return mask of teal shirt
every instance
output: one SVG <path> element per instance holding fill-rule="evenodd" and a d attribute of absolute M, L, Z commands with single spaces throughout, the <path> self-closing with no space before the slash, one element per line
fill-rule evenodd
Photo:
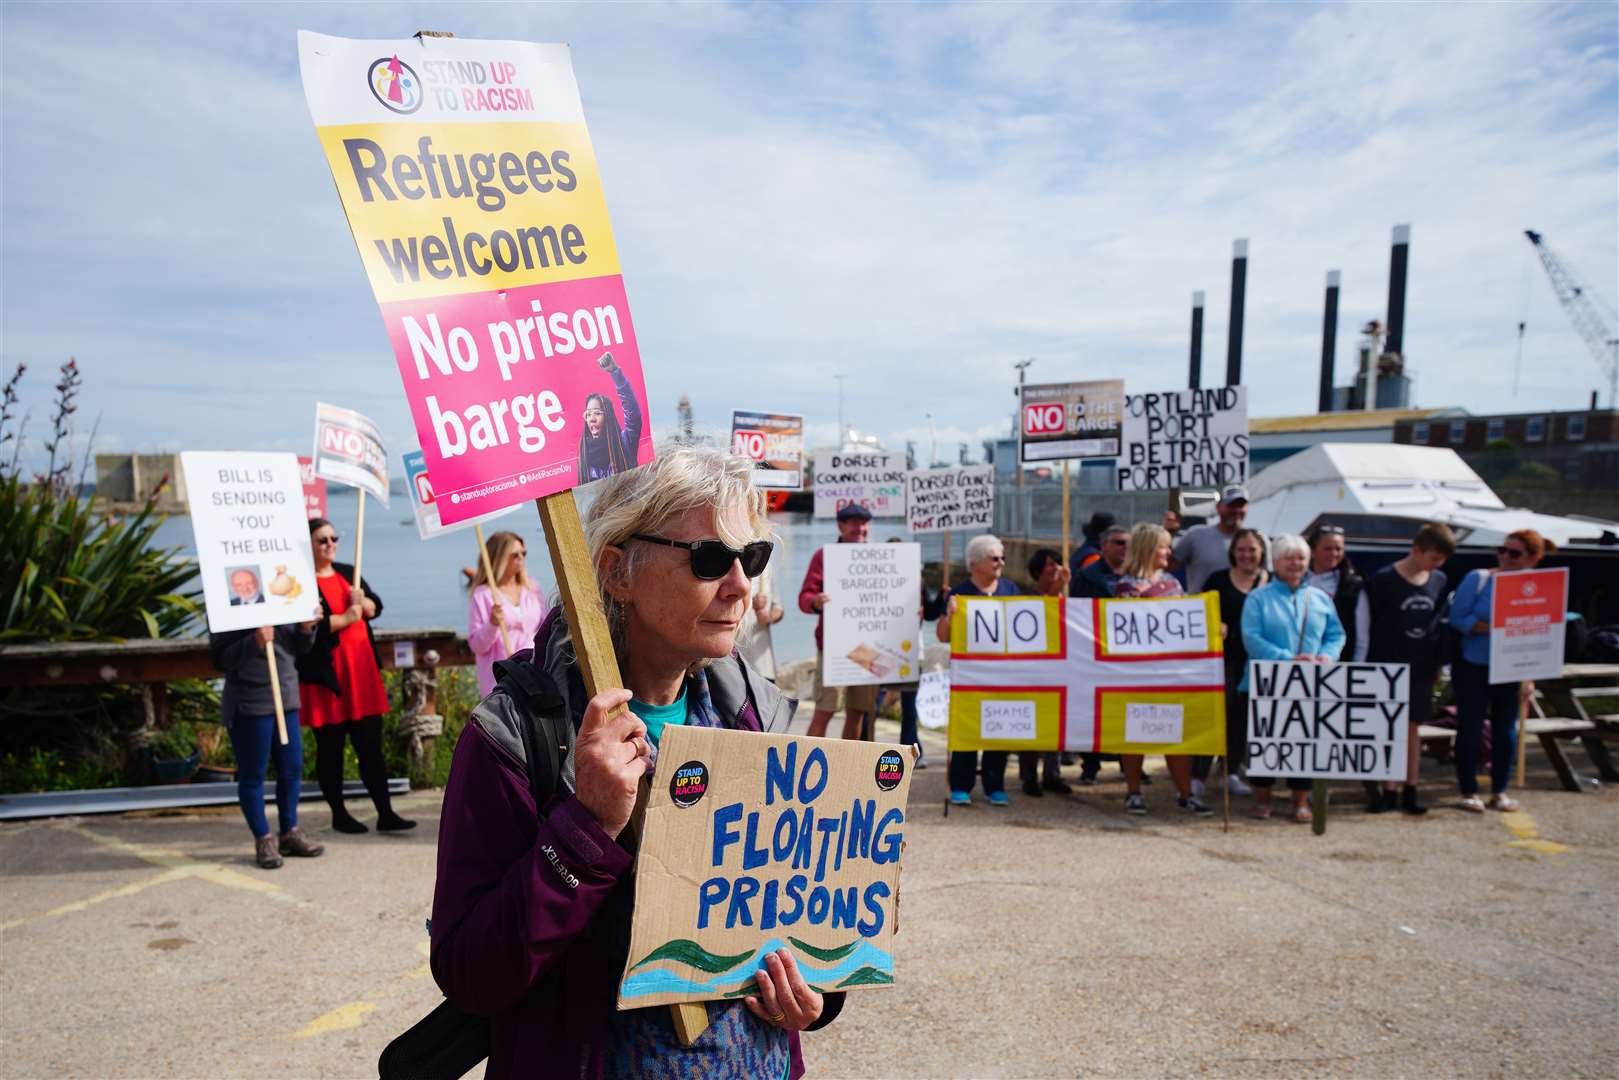
<path fill-rule="evenodd" d="M 644 722 L 647 728 L 649 737 L 654 746 L 658 745 L 665 725 L 680 725 L 686 723 L 687 711 L 687 692 L 684 685 L 680 695 L 674 702 L 667 705 L 652 705 L 633 698 L 629 704 L 631 711 Z"/>

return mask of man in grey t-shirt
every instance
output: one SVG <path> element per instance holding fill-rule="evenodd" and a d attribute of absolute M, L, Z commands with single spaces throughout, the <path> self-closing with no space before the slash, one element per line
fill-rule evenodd
<path fill-rule="evenodd" d="M 1173 546 L 1174 566 L 1186 568 L 1187 593 L 1199 593 L 1211 575 L 1229 565 L 1229 547 L 1232 537 L 1241 526 L 1245 517 L 1248 499 L 1246 489 L 1240 485 L 1229 485 L 1223 489 L 1216 507 L 1218 522 L 1199 526 L 1182 533 Z"/>

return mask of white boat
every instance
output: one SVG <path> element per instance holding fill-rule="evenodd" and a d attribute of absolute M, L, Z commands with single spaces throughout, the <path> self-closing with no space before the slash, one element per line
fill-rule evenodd
<path fill-rule="evenodd" d="M 1551 564 L 1571 567 L 1570 604 L 1599 624 L 1619 621 L 1619 521 L 1582 517 L 1562 517 L 1506 506 L 1482 478 L 1451 449 L 1396 445 L 1328 443 L 1309 448 L 1259 471 L 1247 485 L 1250 498 L 1245 524 L 1268 533 L 1305 533 L 1322 524 L 1342 527 L 1352 561 L 1364 573 L 1405 554 L 1416 531 L 1427 521 L 1448 524 L 1458 537 L 1459 549 L 1447 571 L 1495 565 L 1495 550 L 1513 530 L 1532 529 L 1557 545 Z"/>

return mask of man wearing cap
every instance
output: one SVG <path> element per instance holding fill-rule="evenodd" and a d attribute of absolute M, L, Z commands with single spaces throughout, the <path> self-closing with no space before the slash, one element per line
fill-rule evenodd
<path fill-rule="evenodd" d="M 807 733 L 813 737 L 824 737 L 829 720 L 837 707 L 840 688 L 824 686 L 825 662 L 823 640 L 823 609 L 831 598 L 824 590 L 825 582 L 823 551 L 818 549 L 812 554 L 801 589 L 798 602 L 802 612 L 818 615 L 815 636 L 818 651 L 814 695 L 814 709 Z M 865 720 L 875 709 L 877 687 L 872 685 L 843 687 L 846 711 L 842 739 L 862 739 Z M 838 543 L 866 543 L 869 537 L 871 512 L 863 506 L 852 504 L 839 508 L 836 517 L 839 536 Z"/>
<path fill-rule="evenodd" d="M 1101 538 L 1107 529 L 1115 525 L 1118 520 L 1114 514 L 1104 511 L 1098 511 L 1093 513 L 1082 530 L 1085 543 L 1075 550 L 1070 557 L 1071 582 L 1077 582 L 1083 570 L 1101 558 Z"/>
<path fill-rule="evenodd" d="M 1229 485 L 1222 490 L 1216 507 L 1218 522 L 1195 527 L 1181 534 L 1173 546 L 1173 569 L 1185 568 L 1187 593 L 1200 593 L 1209 576 L 1229 565 L 1229 544 L 1245 518 L 1248 498 L 1245 486 Z"/>

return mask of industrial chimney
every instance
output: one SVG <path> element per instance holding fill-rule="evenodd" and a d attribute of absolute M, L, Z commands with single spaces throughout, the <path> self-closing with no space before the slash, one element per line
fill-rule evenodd
<path fill-rule="evenodd" d="M 1233 386 L 1241 383 L 1243 323 L 1248 245 L 1247 238 L 1234 240 L 1231 282 L 1230 315 L 1228 326 L 1228 344 L 1226 385 Z"/>
<path fill-rule="evenodd" d="M 1188 387 L 1192 390 L 1200 389 L 1201 365 L 1205 296 L 1204 291 L 1199 290 L 1192 294 L 1191 332 Z"/>
<path fill-rule="evenodd" d="M 1327 273 L 1326 284 L 1322 347 L 1318 399 L 1318 411 L 1322 413 L 1331 412 L 1333 407 L 1335 351 L 1341 275 L 1340 271 L 1334 270 Z"/>
<path fill-rule="evenodd" d="M 1403 355 L 1403 338 L 1409 249 L 1411 228 L 1409 224 L 1401 224 L 1393 228 L 1386 325 L 1388 334 L 1383 346 L 1386 352 Z"/>

